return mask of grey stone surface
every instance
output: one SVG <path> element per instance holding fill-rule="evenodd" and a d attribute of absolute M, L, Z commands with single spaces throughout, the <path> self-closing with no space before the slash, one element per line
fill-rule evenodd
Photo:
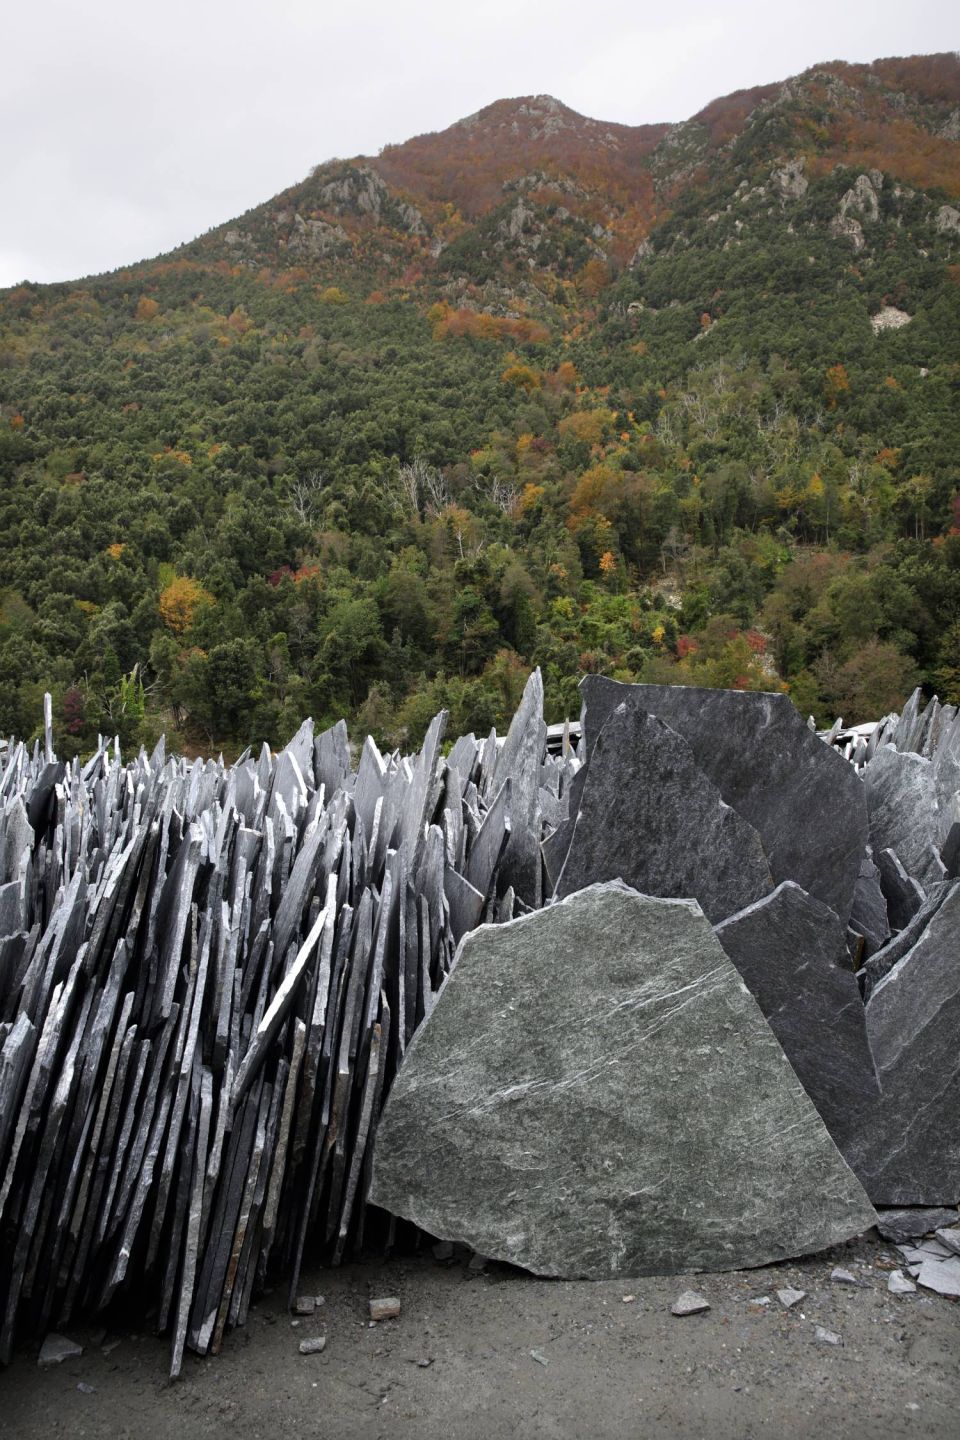
<path fill-rule="evenodd" d="M 886 900 L 881 887 L 879 870 L 869 855 L 865 855 L 861 862 L 860 871 L 855 886 L 849 926 L 864 939 L 866 955 L 872 954 L 884 945 L 891 933 Z"/>
<path fill-rule="evenodd" d="M 960 1255 L 960 1226 L 954 1224 L 953 1226 L 937 1228 L 935 1233 L 938 1240 L 954 1254 Z"/>
<path fill-rule="evenodd" d="M 920 907 L 912 917 L 902 931 L 898 932 L 884 947 L 869 958 L 858 973 L 858 978 L 865 1000 L 869 1001 L 870 996 L 879 984 L 917 943 L 941 907 L 952 894 L 960 893 L 960 885 L 955 882 L 941 882 L 933 885 Z"/>
<path fill-rule="evenodd" d="M 681 1293 L 671 1307 L 671 1313 L 675 1316 L 680 1317 L 707 1312 L 711 1308 L 709 1303 L 700 1293 L 690 1290 Z"/>
<path fill-rule="evenodd" d="M 654 685 L 627 686 L 603 677 L 587 676 L 581 683 L 584 731 L 583 750 L 587 756 L 604 719 L 616 705 L 625 700 L 659 717 L 688 740 L 697 762 L 726 800 L 758 833 L 776 883 L 791 879 L 836 911 L 843 925 L 847 925 L 868 833 L 865 798 L 861 779 L 839 753 L 818 739 L 785 695 Z"/>
<path fill-rule="evenodd" d="M 886 1205 L 955 1205 L 960 1199 L 960 956 L 960 886 L 955 886 L 912 948 L 877 985 L 866 1006 L 867 1031 L 881 1087 L 881 1098 L 856 1150 L 856 1167 L 873 1202 Z"/>
<path fill-rule="evenodd" d="M 922 905 L 925 895 L 923 887 L 907 873 L 894 850 L 888 848 L 879 852 L 877 859 L 881 888 L 886 899 L 889 921 L 893 931 L 900 931 L 907 925 Z"/>
<path fill-rule="evenodd" d="M 879 1089 L 867 1037 L 864 1009 L 855 975 L 844 964 L 844 935 L 835 913 L 791 882 L 784 882 L 769 896 L 717 926 L 716 935 L 750 989 L 841 1152 L 850 1160 L 865 1120 L 879 1099 Z"/>
<path fill-rule="evenodd" d="M 322 1353 L 326 1346 L 327 1341 L 325 1336 L 317 1336 L 299 1341 L 299 1353 L 302 1355 L 310 1355 Z"/>
<path fill-rule="evenodd" d="M 539 777 L 546 741 L 546 727 L 543 717 L 543 684 L 539 669 L 535 669 L 528 679 L 520 705 L 514 716 L 497 759 L 488 793 L 490 800 L 508 778 L 511 782 L 510 804 L 511 830 L 500 861 L 502 888 L 511 885 L 518 897 L 533 907 L 539 906 L 543 900 L 540 843 Z"/>
<path fill-rule="evenodd" d="M 942 1260 L 931 1257 L 927 1257 L 922 1261 L 917 1279 L 919 1285 L 936 1293 L 953 1298 L 960 1298 L 960 1256 Z"/>
<path fill-rule="evenodd" d="M 916 1293 L 917 1288 L 916 1284 L 905 1276 L 901 1270 L 895 1270 L 889 1274 L 887 1287 L 890 1294 L 901 1295 Z"/>
<path fill-rule="evenodd" d="M 863 772 L 863 782 L 867 799 L 871 840 L 876 853 L 887 848 L 894 850 L 907 873 L 925 887 L 943 877 L 944 871 L 938 860 L 940 847 L 946 836 L 932 761 L 915 754 L 886 746 L 880 749 Z"/>
<path fill-rule="evenodd" d="M 956 1209 L 941 1208 L 910 1207 L 906 1208 L 880 1208 L 877 1212 L 877 1230 L 882 1237 L 893 1242 L 899 1242 L 918 1238 L 934 1231 L 939 1227 L 956 1223 L 958 1218 Z"/>
<path fill-rule="evenodd" d="M 806 1292 L 792 1287 L 787 1286 L 776 1291 L 777 1297 L 781 1305 L 785 1309 L 791 1309 L 806 1297 Z"/>
<path fill-rule="evenodd" d="M 762 1015 L 695 902 L 650 899 L 613 883 L 595 886 L 507 926 L 483 927 L 466 938 L 430 1018 L 414 1039 L 381 1118 L 374 1158 L 371 1201 L 443 1238 L 546 1275 L 595 1278 L 753 1265 L 817 1250 L 872 1226 L 875 1215 L 854 1175 L 845 1164 Z"/>
<path fill-rule="evenodd" d="M 757 832 L 728 805 L 698 767 L 685 740 L 663 722 L 632 705 L 623 704 L 611 713 L 594 745 L 570 845 L 555 890 L 561 898 L 594 883 L 619 878 L 646 895 L 696 899 L 709 919 L 716 922 L 767 894 L 773 885 Z"/>
<path fill-rule="evenodd" d="M 83 1346 L 67 1337 L 54 1332 L 47 1335 L 41 1347 L 37 1364 L 42 1368 L 47 1368 L 61 1363 L 65 1360 L 79 1357 L 83 1352 Z"/>

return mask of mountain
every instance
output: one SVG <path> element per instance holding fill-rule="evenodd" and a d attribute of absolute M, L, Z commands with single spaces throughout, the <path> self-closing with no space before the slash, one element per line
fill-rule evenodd
<path fill-rule="evenodd" d="M 0 729 L 33 730 L 43 688 L 53 688 L 60 727 L 82 749 L 103 729 L 134 742 L 166 724 L 189 746 L 283 739 L 307 710 L 324 720 L 344 712 L 385 740 L 416 737 L 433 709 L 447 704 L 459 730 L 486 728 L 511 710 L 530 665 L 541 664 L 552 715 L 575 711 L 578 673 L 786 688 L 803 710 L 855 720 L 895 705 L 917 679 L 960 701 L 960 59 L 945 55 L 819 65 L 799 76 L 718 99 L 682 125 L 623 126 L 583 117 L 548 95 L 498 101 L 452 126 L 365 157 L 328 162 L 265 204 L 160 258 L 81 282 L 0 291 Z"/>

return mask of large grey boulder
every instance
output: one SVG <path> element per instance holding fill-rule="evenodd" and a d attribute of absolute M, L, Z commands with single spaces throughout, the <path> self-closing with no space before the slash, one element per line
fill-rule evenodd
<path fill-rule="evenodd" d="M 752 993 L 841 1152 L 850 1160 L 863 1126 L 880 1096 L 867 1036 L 864 1009 L 856 977 L 846 963 L 845 936 L 836 914 L 792 882 L 784 882 L 769 896 L 720 924 L 715 933 Z"/>
<path fill-rule="evenodd" d="M 956 885 L 949 892 L 912 947 L 875 986 L 866 1006 L 866 1027 L 881 1087 L 881 1098 L 859 1144 L 854 1164 L 873 1202 L 883 1205 L 956 1205 L 960 1199 L 960 917 L 960 885 Z"/>
<path fill-rule="evenodd" d="M 622 704 L 611 713 L 594 745 L 569 846 L 555 892 L 561 898 L 594 883 L 619 878 L 646 895 L 696 899 L 711 922 L 717 922 L 772 890 L 770 870 L 757 832 L 730 807 L 696 763 L 688 743 L 669 726 L 635 706 Z"/>
<path fill-rule="evenodd" d="M 655 685 L 626 685 L 598 676 L 587 676 L 581 683 L 584 728 L 583 751 L 587 756 L 606 718 L 617 705 L 625 702 L 659 717 L 687 740 L 699 765 L 723 797 L 759 834 L 775 883 L 791 879 L 836 911 L 844 927 L 848 922 L 868 833 L 864 787 L 853 767 L 809 729 L 786 695 Z"/>
<path fill-rule="evenodd" d="M 876 1218 L 861 1187 L 838 1152 L 758 1007 L 694 901 L 645 898 L 617 882 L 592 887 L 529 917 L 468 934 L 428 1022 L 417 1033 L 382 1114 L 375 1148 L 371 1201 L 445 1239 L 465 1242 L 478 1252 L 550 1276 L 595 1278 L 753 1266 L 822 1249 L 872 1226 Z"/>

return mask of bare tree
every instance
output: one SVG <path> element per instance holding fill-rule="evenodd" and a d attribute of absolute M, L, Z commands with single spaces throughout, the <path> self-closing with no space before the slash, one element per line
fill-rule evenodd
<path fill-rule="evenodd" d="M 412 461 L 399 466 L 398 477 L 400 488 L 399 507 L 411 513 L 420 513 L 421 507 L 433 514 L 439 514 L 450 502 L 450 493 L 445 477 L 418 455 Z"/>
<path fill-rule="evenodd" d="M 295 478 L 292 482 L 289 499 L 292 508 L 303 524 L 309 524 L 325 480 L 321 471 L 315 470 L 304 476 Z"/>

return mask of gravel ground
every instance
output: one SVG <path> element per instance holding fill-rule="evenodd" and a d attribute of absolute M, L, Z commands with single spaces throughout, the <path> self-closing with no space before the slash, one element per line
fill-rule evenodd
<path fill-rule="evenodd" d="M 61 1436 L 117 1439 L 322 1437 L 326 1440 L 484 1440 L 536 1437 L 743 1440 L 756 1436 L 864 1440 L 913 1435 L 929 1440 L 954 1440 L 960 1432 L 960 1304 L 922 1291 L 900 1298 L 887 1293 L 887 1277 L 900 1260 L 891 1246 L 870 1237 L 820 1256 L 746 1272 L 597 1283 L 541 1281 L 499 1264 L 472 1272 L 463 1256 L 446 1265 L 423 1257 L 308 1272 L 301 1290 L 326 1297 L 315 1318 L 294 1320 L 279 1289 L 259 1300 L 245 1329 L 229 1335 L 219 1358 L 187 1358 L 180 1381 L 167 1381 L 168 1342 L 151 1334 L 119 1333 L 105 1337 L 93 1327 L 72 1327 L 67 1333 L 85 1346 L 83 1356 L 42 1372 L 37 1365 L 38 1346 L 23 1347 L 0 1380 L 0 1434 L 29 1440 Z M 689 1287 L 710 1301 L 709 1312 L 675 1319 L 670 1306 Z M 369 1299 L 394 1295 L 402 1299 L 401 1317 L 370 1325 Z M 805 1300 L 785 1311 L 775 1292 L 788 1286 L 808 1292 Z M 323 1333 L 328 1341 L 322 1354 L 300 1355 L 299 1342 Z M 830 1280 L 837 1264 L 854 1273 L 855 1287 Z M 817 1325 L 840 1336 L 839 1346 L 816 1339 Z"/>

